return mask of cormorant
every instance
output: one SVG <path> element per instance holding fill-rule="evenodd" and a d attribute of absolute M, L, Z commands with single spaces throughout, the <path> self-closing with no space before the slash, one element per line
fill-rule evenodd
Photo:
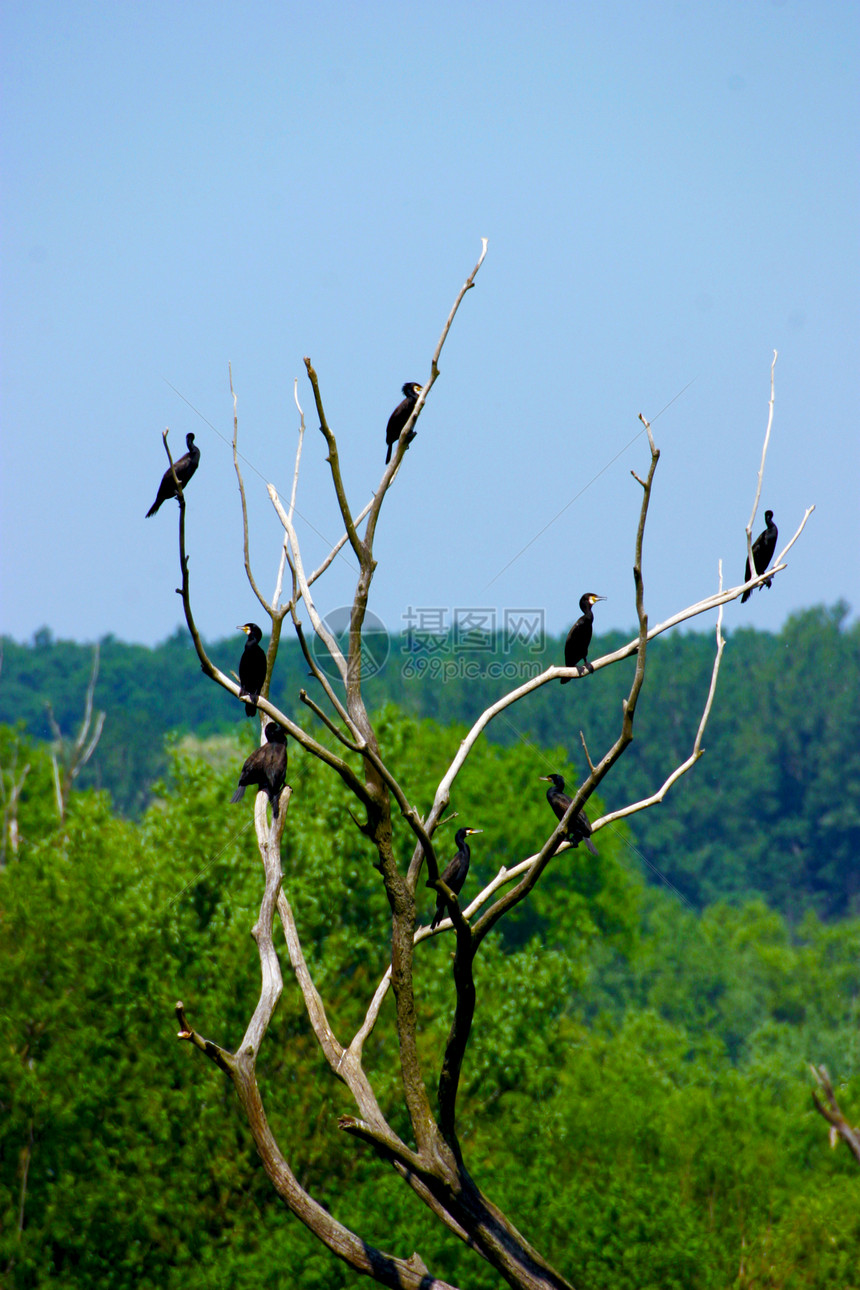
<path fill-rule="evenodd" d="M 247 640 L 239 664 L 239 679 L 241 692 L 248 695 L 251 701 L 245 703 L 246 716 L 253 717 L 257 709 L 256 700 L 266 679 L 267 665 L 266 654 L 259 644 L 262 634 L 260 627 L 253 623 L 247 623 L 236 628 L 247 634 Z"/>
<path fill-rule="evenodd" d="M 565 667 L 576 667 L 581 659 L 584 663 L 587 671 L 592 672 L 593 668 L 586 658 L 592 637 L 593 627 L 592 605 L 607 598 L 589 592 L 580 598 L 579 605 L 583 615 L 573 625 L 569 631 L 565 643 L 564 651 Z M 566 677 L 561 679 L 561 684 L 565 684 L 574 678 Z"/>
<path fill-rule="evenodd" d="M 198 467 L 200 456 L 200 449 L 194 445 L 194 433 L 188 433 L 186 437 L 187 453 L 174 462 L 174 470 L 180 486 L 184 489 Z M 156 513 L 164 502 L 170 498 L 177 496 L 172 470 L 169 466 L 161 480 L 155 501 L 146 514 L 147 518 Z"/>
<path fill-rule="evenodd" d="M 575 847 L 583 840 L 592 854 L 597 855 L 597 851 L 590 839 L 592 831 L 590 823 L 584 811 L 581 810 L 568 821 L 565 839 Z M 542 781 L 549 782 L 553 785 L 546 793 L 547 799 L 557 818 L 562 819 L 571 803 L 572 799 L 564 791 L 564 778 L 557 774 L 539 777 Z"/>
<path fill-rule="evenodd" d="M 766 528 L 758 536 L 751 547 L 756 574 L 761 574 L 768 566 L 773 556 L 778 536 L 778 528 L 773 522 L 773 514 L 772 510 L 765 510 L 765 517 Z M 744 582 L 748 581 L 751 575 L 749 559 L 747 559 L 745 569 Z M 744 592 L 741 598 L 741 603 L 745 603 L 752 593 L 751 589 Z M 762 585 L 770 588 L 772 584 L 772 578 L 767 578 Z"/>
<path fill-rule="evenodd" d="M 416 383 L 405 383 L 402 387 L 402 391 L 405 396 L 391 415 L 388 422 L 386 432 L 386 441 L 388 446 L 386 458 L 386 465 L 390 460 L 393 446 L 396 444 L 403 429 L 411 415 L 418 397 L 423 387 Z"/>
<path fill-rule="evenodd" d="M 455 835 L 455 840 L 458 847 L 457 853 L 448 863 L 440 876 L 455 895 L 460 893 L 467 877 L 470 861 L 470 847 L 466 841 L 466 837 L 483 831 L 462 827 Z M 440 890 L 437 894 L 436 910 L 431 925 L 431 930 L 435 929 L 447 912 L 447 900 Z M 428 881 L 427 886 L 433 886 Z"/>
<path fill-rule="evenodd" d="M 272 807 L 273 818 L 278 819 L 280 794 L 285 784 L 287 763 L 286 732 L 274 722 L 269 722 L 264 729 L 267 743 L 254 750 L 244 763 L 239 779 L 239 785 L 230 800 L 233 804 L 243 798 L 246 787 L 256 785 L 260 791 L 266 792 Z"/>

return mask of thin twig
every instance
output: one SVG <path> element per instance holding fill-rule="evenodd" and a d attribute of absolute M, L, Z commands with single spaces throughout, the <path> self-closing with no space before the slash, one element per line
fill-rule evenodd
<path fill-rule="evenodd" d="M 249 546 L 249 528 L 245 487 L 239 461 L 237 446 L 238 432 L 237 398 L 232 379 L 232 366 L 228 364 L 229 383 L 233 405 L 233 428 L 232 447 L 234 467 L 238 482 L 242 510 L 244 567 L 248 581 L 261 606 L 272 619 L 276 612 L 277 599 L 270 605 L 258 587 L 251 568 Z"/>
<path fill-rule="evenodd" d="M 774 371 L 779 352 L 774 349 L 770 373 L 770 393 L 768 418 L 762 451 L 760 467 L 758 473 L 756 490 L 751 515 L 746 529 L 748 544 L 748 555 L 750 559 L 750 569 L 754 568 L 751 547 L 751 536 L 757 510 L 760 502 L 766 458 L 773 422 L 775 398 L 775 380 Z"/>
<path fill-rule="evenodd" d="M 287 535 L 294 569 L 298 580 L 301 597 L 304 602 L 316 633 L 325 645 L 337 668 L 345 686 L 347 682 L 347 663 L 334 637 L 317 612 L 304 571 L 297 535 L 289 516 L 282 504 L 274 485 L 268 484 L 267 489 L 269 496 Z"/>

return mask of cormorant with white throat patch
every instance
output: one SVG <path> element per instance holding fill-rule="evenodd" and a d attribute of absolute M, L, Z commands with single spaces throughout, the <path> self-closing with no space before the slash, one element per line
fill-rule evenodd
<path fill-rule="evenodd" d="M 481 830 L 462 828 L 455 834 L 455 841 L 458 847 L 457 853 L 448 863 L 440 876 L 453 893 L 459 894 L 463 887 L 468 873 L 470 862 L 470 849 L 466 837 L 483 832 Z M 447 900 L 440 890 L 437 894 L 436 910 L 431 925 L 431 931 L 437 927 L 447 912 Z M 433 886 L 428 881 L 427 886 Z"/>
<path fill-rule="evenodd" d="M 391 415 L 388 422 L 386 432 L 387 451 L 386 464 L 390 462 L 392 450 L 411 415 L 418 397 L 423 387 L 416 383 L 405 383 L 402 387 L 404 398 Z"/>
<path fill-rule="evenodd" d="M 593 632 L 593 618 L 592 605 L 607 598 L 591 593 L 586 593 L 580 599 L 579 604 L 582 614 L 569 630 L 565 643 L 564 651 L 565 667 L 576 667 L 580 661 L 584 662 L 587 671 L 592 672 L 594 667 L 588 662 L 587 655 Z M 573 678 L 565 677 L 561 679 L 561 684 L 566 684 Z"/>

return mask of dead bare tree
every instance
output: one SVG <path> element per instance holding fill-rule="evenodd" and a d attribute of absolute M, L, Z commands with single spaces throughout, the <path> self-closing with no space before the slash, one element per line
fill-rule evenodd
<path fill-rule="evenodd" d="M 61 823 L 65 820 L 70 795 L 76 779 L 95 751 L 102 733 L 106 715 L 103 711 L 97 713 L 93 723 L 93 706 L 95 687 L 98 675 L 100 649 L 98 642 L 94 647 L 92 667 L 86 693 L 84 714 L 75 740 L 69 740 L 64 737 L 54 715 L 51 705 L 47 704 L 48 717 L 54 737 L 51 753 L 56 804 Z"/>
<path fill-rule="evenodd" d="M 345 1044 L 335 1034 L 305 955 L 282 872 L 280 845 L 292 790 L 285 788 L 279 816 L 268 822 L 265 794 L 258 794 L 255 810 L 256 835 L 266 881 L 254 930 L 262 972 L 259 998 L 240 1045 L 232 1052 L 195 1031 L 183 1003 L 176 1004 L 180 1038 L 194 1045 L 231 1078 L 266 1171 L 283 1202 L 337 1257 L 386 1286 L 445 1290 L 416 1253 L 406 1259 L 374 1248 L 320 1205 L 299 1182 L 269 1127 L 256 1076 L 258 1055 L 283 988 L 282 968 L 273 937 L 276 912 L 283 929 L 289 960 L 319 1047 L 334 1075 L 348 1087 L 357 1113 L 340 1118 L 339 1128 L 380 1155 L 452 1233 L 483 1258 L 511 1285 L 526 1290 L 559 1290 L 572 1284 L 549 1264 L 482 1190 L 468 1170 L 457 1136 L 457 1097 L 475 1010 L 474 963 L 485 937 L 514 906 L 527 899 L 554 858 L 566 849 L 567 822 L 579 812 L 631 742 L 650 639 L 710 609 L 717 611 L 715 660 L 692 753 L 651 796 L 593 822 L 595 834 L 607 823 L 657 803 L 698 760 L 723 654 L 722 606 L 765 579 L 762 573 L 741 586 L 723 589 L 721 564 L 716 591 L 652 628 L 646 614 L 642 551 L 653 481 L 661 455 L 645 420 L 651 459 L 643 478 L 631 471 L 642 492 L 632 563 L 638 633 L 626 646 L 592 662 L 595 672 L 633 655 L 637 662 L 616 739 L 595 763 L 585 747 L 589 770 L 564 817 L 536 853 L 501 871 L 465 909 L 443 880 L 434 841 L 460 770 L 494 718 L 544 685 L 578 675 L 577 669 L 551 666 L 488 707 L 474 723 L 440 781 L 428 810 L 421 811 L 383 757 L 362 693 L 362 633 L 374 567 L 374 540 L 385 497 L 400 473 L 416 422 L 439 374 L 438 359 L 459 306 L 474 282 L 488 249 L 484 239 L 481 256 L 457 296 L 431 360 L 430 373 L 373 496 L 355 516 L 342 475 L 336 438 L 327 420 L 318 376 L 308 358 L 305 362 L 344 532 L 317 570 L 306 572 L 294 519 L 306 422 L 296 393 L 300 424 L 290 500 L 285 505 L 271 483 L 266 488 L 284 532 L 273 597 L 266 599 L 251 570 L 245 490 L 239 465 L 235 392 L 233 450 L 242 503 L 245 567 L 251 588 L 272 622 L 267 671 L 270 676 L 283 624 L 289 614 L 309 668 L 325 694 L 328 711 L 300 690 L 299 699 L 343 748 L 359 759 L 360 771 L 268 701 L 268 681 L 258 703 L 263 721 L 274 721 L 349 788 L 357 808 L 352 817 L 369 844 L 390 911 L 390 961 L 355 1034 Z M 453 929 L 455 941 L 453 972 L 456 997 L 433 1106 L 429 1097 L 417 1041 L 413 967 L 415 951 L 426 939 Z M 394 996 L 400 1083 L 412 1133 L 408 1143 L 387 1122 L 362 1063 L 362 1052 L 390 989 Z M 316 608 L 312 587 L 348 543 L 359 565 L 345 653 Z M 186 505 L 178 485 L 181 598 L 188 627 L 204 672 L 238 699 L 239 685 L 210 661 L 193 618 L 186 547 Z M 424 866 L 429 884 L 444 895 L 449 914 L 435 930 L 416 926 L 416 890 Z M 299 613 L 302 606 L 344 687 L 337 691 L 310 650 Z M 397 865 L 394 830 L 408 830 L 415 842 L 408 867 Z M 811 513 L 810 509 L 766 576 L 777 576 Z M 773 412 L 773 370 L 768 436 Z"/>

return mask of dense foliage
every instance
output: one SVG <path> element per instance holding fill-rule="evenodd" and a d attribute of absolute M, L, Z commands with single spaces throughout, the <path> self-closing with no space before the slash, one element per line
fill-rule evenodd
<path fill-rule="evenodd" d="M 846 1081 L 839 1094 L 849 1116 L 860 1109 L 860 1036 L 856 970 L 860 920 L 823 925 L 811 907 L 792 926 L 760 902 L 694 911 L 669 892 L 645 887 L 624 827 L 600 834 L 597 861 L 580 849 L 561 856 L 533 902 L 481 951 L 476 1028 L 464 1070 L 460 1135 L 479 1183 L 564 1272 L 584 1288 L 856 1287 L 860 1230 L 860 1173 L 845 1148 L 830 1151 L 825 1123 L 811 1109 L 807 1062 L 825 1062 Z M 308 1290 L 357 1284 L 283 1209 L 260 1170 L 225 1077 L 175 1036 L 174 1001 L 182 997 L 201 1032 L 235 1048 L 256 998 L 259 968 L 250 933 L 262 884 L 249 804 L 228 805 L 254 722 L 242 734 L 212 738 L 196 758 L 174 753 L 168 777 L 139 821 L 116 818 L 104 794 L 75 793 L 63 828 L 57 823 L 45 750 L 7 731 L 0 748 L 32 766 L 21 797 L 19 846 L 0 873 L 0 1275 L 9 1287 L 213 1288 L 299 1285 Z M 261 1079 L 272 1120 L 305 1186 L 366 1237 L 406 1255 L 417 1249 L 435 1271 L 481 1290 L 499 1280 L 438 1225 L 387 1167 L 335 1128 L 348 1099 L 318 1056 L 289 972 L 264 1052 Z M 388 909 L 367 845 L 350 822 L 340 783 L 291 747 L 288 779 L 295 789 L 283 848 L 286 883 L 313 970 L 340 1038 L 349 1036 L 384 966 Z M 576 778 L 562 754 L 519 743 L 479 748 L 460 778 L 453 804 L 462 823 L 479 828 L 466 896 L 499 868 L 539 845 L 553 823 L 537 776 L 555 768 Z M 383 748 L 422 807 L 463 732 L 387 712 L 378 725 Z M 432 1079 L 453 1007 L 449 937 L 423 945 L 416 962 L 423 1056 Z M 409 1132 L 396 1103 L 394 1031 L 387 1005 L 365 1056 L 399 1131 Z M 844 635 L 831 623 L 807 624 L 807 632 L 831 631 L 836 650 Z M 672 819 L 684 810 L 692 778 L 673 802 Z"/>
<path fill-rule="evenodd" d="M 860 911 L 860 623 L 849 624 L 844 604 L 830 610 L 814 609 L 789 619 L 777 636 L 742 627 L 730 633 L 702 760 L 668 805 L 635 817 L 629 831 L 639 853 L 700 909 L 718 899 L 764 898 L 794 923 L 811 907 L 826 919 Z M 154 651 L 109 639 L 102 642 L 96 705 L 109 713 L 99 748 L 80 784 L 107 788 L 118 811 L 136 818 L 152 797 L 152 782 L 167 770 L 164 734 L 173 730 L 202 737 L 236 730 L 242 710 L 203 678 L 186 635 L 180 632 Z M 393 638 L 387 665 L 364 686 L 371 707 L 391 698 L 405 711 L 442 722 L 469 721 L 511 684 L 516 669 L 562 659 L 559 641 L 543 647 L 495 641 L 495 652 L 470 652 L 465 645 L 412 636 Z M 705 698 L 715 649 L 712 634 L 690 633 L 657 638 L 649 648 L 649 670 L 637 717 L 636 740 L 605 787 L 610 809 L 649 794 L 690 750 Z M 490 726 L 489 737 L 509 746 L 521 740 L 566 748 L 573 763 L 583 768 L 578 732 L 584 731 L 591 750 L 602 750 L 615 735 L 620 701 L 629 686 L 629 666 L 621 665 L 562 690 L 548 685 Z M 44 631 L 27 647 L 4 641 L 0 721 L 23 721 L 31 735 L 48 738 L 45 699 L 49 699 L 65 733 L 76 730 L 91 665 L 91 648 L 54 640 Z M 275 702 L 288 713 L 309 676 L 295 641 L 282 643 L 271 692 Z M 238 635 L 210 650 L 215 663 L 227 670 L 236 669 L 243 639 Z M 598 637 L 591 657 L 623 644 L 621 635 Z"/>

